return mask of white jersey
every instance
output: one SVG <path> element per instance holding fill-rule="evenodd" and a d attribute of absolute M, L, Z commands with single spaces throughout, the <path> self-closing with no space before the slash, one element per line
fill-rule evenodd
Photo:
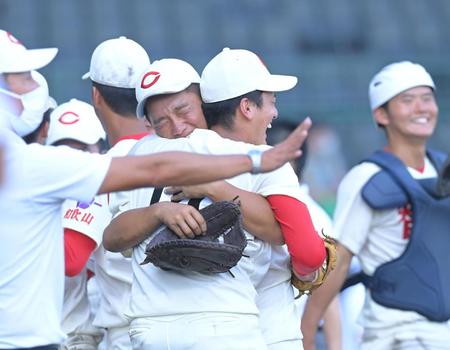
<path fill-rule="evenodd" d="M 70 198 L 81 201 L 90 201 L 98 191 L 108 170 L 111 159 L 107 156 L 88 154 L 64 146 L 56 147 L 25 144 L 20 138 L 8 130 L 0 129 L 0 139 L 6 140 L 6 177 L 0 203 L 0 348 L 24 348 L 48 344 L 61 343 L 64 338 L 64 334 L 61 329 L 64 277 L 64 261 L 63 238 L 61 219 L 61 208 L 64 200 Z"/>
<path fill-rule="evenodd" d="M 65 277 L 64 301 L 63 310 L 63 315 L 62 328 L 66 335 L 77 331 L 82 327 L 88 325 L 90 316 L 90 309 L 87 291 L 87 270 L 85 267 L 78 275 L 71 277 Z"/>
<path fill-rule="evenodd" d="M 278 253 L 272 253 L 272 247 L 246 232 L 249 241 L 245 253 L 251 258 L 243 258 L 231 271 L 235 277 L 225 273 L 210 275 L 192 273 L 188 275 L 162 270 L 150 264 L 139 265 L 145 258 L 144 250 L 149 238 L 133 249 L 133 270 L 134 276 L 129 314 L 131 318 L 182 314 L 200 312 L 221 312 L 257 314 L 255 288 L 267 273 L 273 257 Z M 143 154 L 173 150 L 212 154 L 243 154 L 256 146 L 224 139 L 212 131 L 196 129 L 187 139 L 166 140 L 155 137 L 150 141 L 138 147 L 136 154 Z M 228 180 L 231 184 L 245 190 L 259 193 L 265 196 L 276 193 L 297 197 L 300 195 L 297 177 L 289 165 L 285 166 L 271 173 L 254 175 L 243 174 Z M 130 191 L 130 204 L 128 209 L 148 206 L 153 192 L 152 188 Z M 286 251 L 280 251 L 278 266 L 282 266 L 287 272 L 281 276 L 281 280 L 290 281 L 289 257 Z M 278 283 L 279 277 L 275 276 L 267 285 L 274 285 Z M 170 200 L 163 192 L 161 200 Z M 230 192 L 230 201 L 234 196 Z"/>
<path fill-rule="evenodd" d="M 65 283 L 62 328 L 67 335 L 83 327 L 87 327 L 90 322 L 90 313 L 89 302 L 87 292 L 87 272 L 85 268 L 81 273 L 73 277 L 65 277 Z M 110 222 L 105 220 L 105 216 L 99 214 L 94 210 L 89 210 L 90 206 L 101 207 L 102 203 L 97 202 L 95 197 L 92 201 L 86 203 L 67 200 L 64 203 L 62 213 L 63 217 L 62 221 L 63 228 L 71 229 L 82 233 L 92 239 L 96 243 L 96 247 L 99 247 L 102 241 L 103 229 Z"/>
<path fill-rule="evenodd" d="M 132 272 L 131 267 L 131 260 L 118 253 L 107 252 L 101 244 L 104 230 L 111 220 L 112 216 L 110 205 L 121 192 L 96 196 L 93 200 L 85 202 L 66 201 L 63 210 L 63 226 L 79 232 L 93 239 L 97 245 L 97 249 L 93 254 L 96 279 L 100 291 L 99 306 L 93 324 L 101 328 L 120 327 L 129 324 L 124 317 L 124 310 L 128 302 L 128 298 L 130 293 Z M 63 327 L 66 332 L 72 331 L 89 317 L 89 308 L 84 308 L 88 303 L 87 292 L 86 288 L 87 276 L 83 273 L 75 277 L 66 277 L 67 286 L 65 291 L 64 306 L 64 318 Z M 115 157 L 127 155 L 129 151 L 137 141 L 131 137 L 120 141 L 108 151 L 108 155 Z"/>
<path fill-rule="evenodd" d="M 350 250 L 354 254 L 358 256 L 364 273 L 372 275 L 377 267 L 400 256 L 404 251 L 407 245 L 412 226 L 411 217 L 411 209 L 409 204 L 402 208 L 381 210 L 372 210 L 362 198 L 361 193 L 362 188 L 373 175 L 381 170 L 373 163 L 364 162 L 352 168 L 342 181 L 338 190 L 334 224 L 334 232 L 340 243 Z M 395 326 L 401 324 L 426 319 L 415 312 L 387 308 L 376 303 L 371 299 L 369 291 L 366 289 L 366 299 L 360 320 L 365 328 L 372 329 Z M 409 173 L 416 179 L 428 178 L 437 176 L 436 170 L 428 159 L 426 159 L 423 173 L 408 167 Z"/>
<path fill-rule="evenodd" d="M 96 242 L 98 247 L 93 254 L 94 270 L 99 291 L 99 305 L 93 322 L 95 326 L 104 328 L 128 326 L 128 321 L 124 316 L 124 312 L 128 303 L 131 287 L 132 276 L 131 259 L 125 257 L 120 253 L 115 253 L 105 250 L 102 244 L 103 231 L 110 222 L 114 212 L 110 211 L 121 192 L 96 196 L 93 200 L 86 203 L 75 203 L 65 206 L 63 214 L 65 227 L 78 231 L 90 237 Z M 125 138 L 116 143 L 108 152 L 111 157 L 126 156 L 137 141 L 133 138 Z M 78 293 L 69 293 L 68 308 L 75 308 L 78 304 L 87 300 L 86 294 L 82 299 Z M 83 318 L 87 311 L 83 310 Z M 86 281 L 80 282 L 85 285 Z M 72 326 L 75 321 L 71 320 Z"/>

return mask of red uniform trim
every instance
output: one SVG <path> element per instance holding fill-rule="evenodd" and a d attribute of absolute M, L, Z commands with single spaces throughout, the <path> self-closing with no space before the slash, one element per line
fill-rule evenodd
<path fill-rule="evenodd" d="M 71 277 L 78 275 L 84 268 L 91 254 L 96 248 L 96 242 L 89 237 L 77 231 L 71 229 L 65 228 L 64 231 L 64 241 L 65 263 L 65 275 Z"/>
<path fill-rule="evenodd" d="M 115 144 L 116 144 L 121 141 L 131 139 L 139 140 L 144 137 L 153 133 L 149 132 L 143 132 L 145 133 L 141 133 L 132 135 L 127 135 L 122 137 L 117 140 Z"/>
<path fill-rule="evenodd" d="M 276 219 L 280 224 L 284 239 L 291 257 L 292 266 L 295 272 L 300 275 L 307 275 L 318 269 L 322 264 L 326 257 L 326 252 L 323 240 L 317 233 L 314 227 L 308 210 L 305 204 L 294 198 L 283 195 L 269 195 L 267 199 L 272 208 Z"/>

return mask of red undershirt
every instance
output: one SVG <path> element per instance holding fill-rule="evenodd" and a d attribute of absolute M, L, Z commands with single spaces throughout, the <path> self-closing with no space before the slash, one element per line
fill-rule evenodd
<path fill-rule="evenodd" d="M 295 272 L 300 275 L 307 275 L 318 269 L 322 264 L 326 257 L 326 251 L 323 241 L 314 228 L 309 212 L 305 204 L 294 198 L 283 195 L 269 195 L 267 199 L 274 213 L 276 219 L 280 224 L 284 239 L 291 257 L 292 266 Z"/>
<path fill-rule="evenodd" d="M 66 228 L 64 230 L 64 241 L 65 263 L 65 275 L 71 277 L 78 275 L 82 271 L 86 264 L 91 254 L 96 247 L 96 242 L 89 237 L 77 231 Z"/>

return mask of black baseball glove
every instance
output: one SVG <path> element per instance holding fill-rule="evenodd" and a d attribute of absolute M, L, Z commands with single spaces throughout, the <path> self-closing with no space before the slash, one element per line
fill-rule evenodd
<path fill-rule="evenodd" d="M 140 264 L 146 264 L 150 262 L 163 269 L 184 272 L 219 273 L 228 271 L 238 263 L 246 246 L 247 242 L 242 226 L 241 212 L 238 204 L 230 201 L 219 201 L 199 210 L 207 224 L 207 231 L 205 235 L 197 236 L 192 239 L 182 239 L 167 227 L 155 234 L 146 247 L 146 259 Z"/>

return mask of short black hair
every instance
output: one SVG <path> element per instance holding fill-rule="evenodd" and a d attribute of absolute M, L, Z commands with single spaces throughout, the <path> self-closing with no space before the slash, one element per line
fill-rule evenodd
<path fill-rule="evenodd" d="M 234 118 L 235 112 L 243 98 L 247 98 L 251 101 L 255 103 L 259 107 L 261 107 L 263 102 L 262 99 L 262 91 L 256 90 L 234 98 L 222 101 L 211 103 L 202 103 L 202 108 L 206 121 L 208 128 L 218 125 L 223 127 L 227 129 L 232 129 L 234 122 Z"/>
<path fill-rule="evenodd" d="M 134 88 L 124 88 L 109 86 L 92 81 L 92 85 L 97 88 L 100 93 L 112 111 L 123 116 L 131 116 L 135 117 L 136 115 L 137 102 Z"/>
<path fill-rule="evenodd" d="M 53 111 L 54 109 L 53 108 L 49 108 L 44 112 L 42 121 L 39 125 L 34 131 L 27 135 L 23 137 L 23 140 L 28 144 L 35 143 L 41 130 L 44 126 L 45 124 L 50 122 L 50 115 Z"/>

